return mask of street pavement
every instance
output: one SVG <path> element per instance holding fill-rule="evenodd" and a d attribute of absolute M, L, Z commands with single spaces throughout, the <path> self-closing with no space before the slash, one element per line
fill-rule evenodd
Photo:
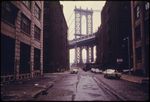
<path fill-rule="evenodd" d="M 118 96 L 124 101 L 145 101 L 149 100 L 149 86 L 147 85 L 142 84 L 137 81 L 134 81 L 133 79 L 133 81 L 126 78 L 127 79 L 123 78 L 119 79 L 121 80 L 111 79 L 104 78 L 104 76 L 102 75 L 95 75 L 96 79 L 97 77 L 98 82 L 103 83 L 107 89 L 114 93 Z M 124 77 L 124 75 L 121 76 Z M 128 78 L 130 78 L 129 75 Z"/>
<path fill-rule="evenodd" d="M 36 101 L 65 101 L 80 101 L 84 100 L 91 101 L 106 101 L 127 100 L 133 100 L 142 101 L 149 100 L 149 89 L 145 89 L 143 92 L 143 87 L 141 87 L 142 81 L 142 80 L 146 80 L 145 79 L 144 77 L 138 77 L 130 75 L 123 74 L 121 78 L 123 79 L 119 80 L 115 80 L 105 79 L 102 74 L 97 74 L 89 72 L 85 72 L 81 69 L 78 74 L 71 74 L 67 71 L 63 73 L 48 73 L 44 75 L 44 77 L 33 79 L 19 81 L 11 82 L 7 84 L 1 84 L 1 100 L 6 101 L 29 101 L 27 100 Z M 149 83 L 149 81 L 148 77 L 146 79 Z M 126 81 L 123 80 L 128 80 Z M 147 92 L 144 91 L 146 90 Z"/>
<path fill-rule="evenodd" d="M 58 77 L 58 73 L 56 76 L 56 73 L 52 73 L 50 74 L 46 74 L 42 77 L 33 79 L 29 79 L 16 81 L 10 82 L 6 84 L 1 84 L 1 100 L 6 101 L 21 101 L 32 100 L 40 94 L 44 94 L 48 89 L 52 87 L 55 82 L 61 78 L 58 78 L 62 76 L 62 75 L 60 72 Z"/>
<path fill-rule="evenodd" d="M 56 83 L 55 84 L 51 89 L 46 92 L 49 94 L 45 95 L 38 95 L 40 96 L 36 98 L 35 101 L 145 101 L 149 100 L 149 92 L 145 92 L 145 91 L 141 85 L 141 84 L 133 82 L 122 80 L 123 79 L 118 80 L 112 79 L 108 79 L 104 78 L 103 74 L 98 74 L 92 73 L 89 71 L 85 72 L 81 70 L 80 70 L 78 74 L 66 74 L 66 76 Z"/>

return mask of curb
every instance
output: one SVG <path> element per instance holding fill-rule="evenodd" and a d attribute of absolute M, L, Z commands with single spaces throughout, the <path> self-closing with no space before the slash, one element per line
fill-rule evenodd
<path fill-rule="evenodd" d="M 4 101 L 30 101 L 34 100 L 34 98 L 39 97 L 37 96 L 42 94 L 43 95 L 48 93 L 46 91 L 54 85 L 52 83 L 50 84 L 46 87 L 44 88 L 45 87 L 40 87 L 40 89 L 39 89 L 31 94 L 32 95 L 22 96 L 11 95 L 5 96 L 1 96 L 1 100 Z"/>
<path fill-rule="evenodd" d="M 127 101 L 127 97 L 126 97 L 118 92 L 119 91 L 113 90 L 115 89 L 111 87 L 107 84 L 101 80 L 100 80 L 95 77 L 92 78 L 96 81 L 96 82 L 99 87 L 104 88 L 105 91 L 109 92 L 109 94 L 113 95 L 119 99 L 119 101 Z"/>
<path fill-rule="evenodd" d="M 139 84 L 149 83 L 149 78 L 142 78 L 132 77 L 125 75 L 121 77 L 122 80 L 126 80 L 127 81 Z"/>
<path fill-rule="evenodd" d="M 142 80 L 138 81 L 137 80 L 133 80 L 125 78 L 120 78 L 123 80 L 124 80 L 135 83 L 140 84 L 142 84 Z"/>

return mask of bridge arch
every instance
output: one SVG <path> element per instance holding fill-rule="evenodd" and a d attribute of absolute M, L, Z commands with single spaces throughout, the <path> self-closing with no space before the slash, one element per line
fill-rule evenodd
<path fill-rule="evenodd" d="M 83 36 L 86 35 L 86 16 L 82 16 L 81 19 L 81 34 L 83 34 Z"/>
<path fill-rule="evenodd" d="M 74 11 L 75 13 L 75 32 L 74 36 L 75 34 L 75 39 L 80 38 L 87 35 L 93 34 L 93 12 L 92 8 L 91 10 L 88 9 L 84 10 L 86 9 L 81 9 L 81 7 L 79 8 L 75 7 Z M 93 58 L 93 46 L 88 46 L 87 44 L 86 49 L 83 49 L 83 47 L 77 47 L 76 45 L 75 50 L 75 64 L 80 64 L 92 62 Z M 84 60 L 85 58 L 86 60 L 86 61 Z M 83 54 L 84 52 L 84 56 Z M 84 28 L 86 29 L 83 29 Z"/>
<path fill-rule="evenodd" d="M 86 10 L 80 8 L 82 7 L 78 8 L 75 6 L 74 13 L 75 11 L 75 38 L 78 38 L 82 36 L 82 26 L 83 22 L 82 24 L 82 17 L 83 19 L 85 16 L 85 21 L 86 25 L 85 23 L 86 28 L 86 32 L 85 30 L 86 34 L 92 34 L 93 32 L 93 10 L 92 9 L 90 10 L 86 9 Z"/>

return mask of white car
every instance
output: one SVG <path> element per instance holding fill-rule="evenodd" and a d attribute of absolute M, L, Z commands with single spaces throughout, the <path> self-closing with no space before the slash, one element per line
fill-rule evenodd
<path fill-rule="evenodd" d="M 101 70 L 97 68 L 95 70 L 96 73 L 102 73 L 102 70 Z"/>
<path fill-rule="evenodd" d="M 105 78 L 113 78 L 120 79 L 121 75 L 122 74 L 117 71 L 118 70 L 112 69 L 106 69 L 103 73 Z"/>
<path fill-rule="evenodd" d="M 91 72 L 96 72 L 95 68 L 91 68 Z"/>
<path fill-rule="evenodd" d="M 91 68 L 91 72 L 96 73 L 102 73 L 102 70 L 100 70 L 97 68 Z"/>
<path fill-rule="evenodd" d="M 72 68 L 71 70 L 71 74 L 77 74 L 78 72 L 78 68 Z"/>

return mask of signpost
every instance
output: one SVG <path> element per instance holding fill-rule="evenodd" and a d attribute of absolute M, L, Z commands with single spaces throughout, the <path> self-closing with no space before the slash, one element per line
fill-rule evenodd
<path fill-rule="evenodd" d="M 120 65 L 123 61 L 123 59 L 121 58 L 117 58 L 118 67 L 120 70 L 119 66 L 120 68 Z"/>

